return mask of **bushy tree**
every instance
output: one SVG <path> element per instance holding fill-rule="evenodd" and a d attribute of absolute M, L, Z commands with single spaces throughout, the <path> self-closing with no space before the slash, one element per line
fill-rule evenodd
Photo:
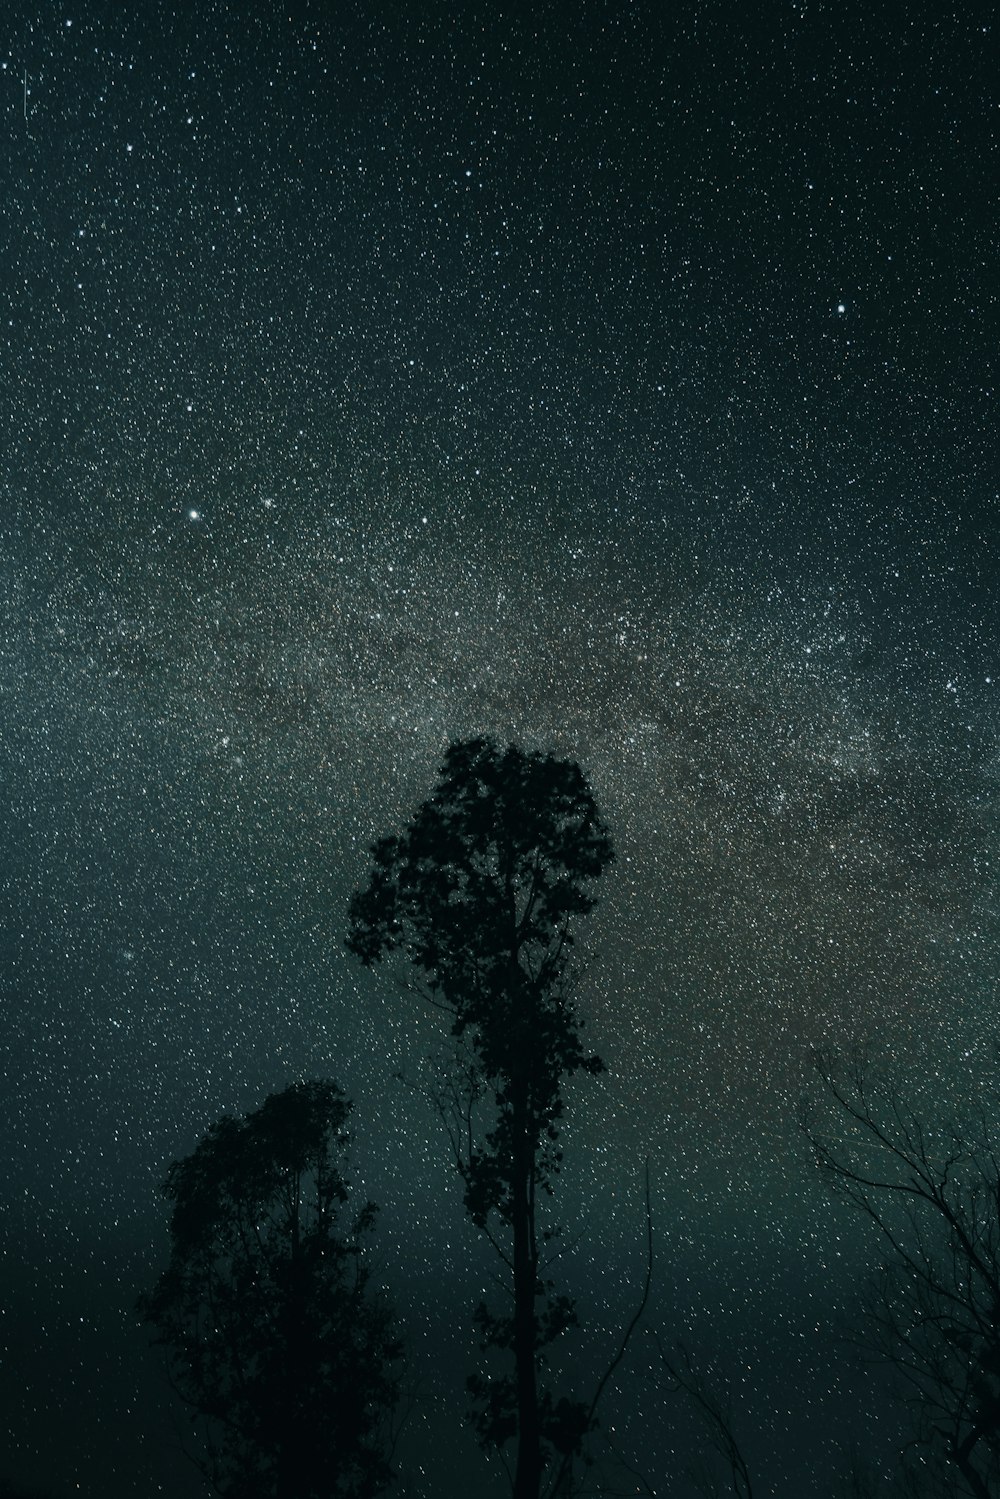
<path fill-rule="evenodd" d="M 483 1305 L 476 1314 L 484 1346 L 511 1354 L 512 1370 L 501 1378 L 470 1380 L 480 1439 L 498 1449 L 517 1436 L 514 1499 L 536 1499 L 551 1452 L 577 1451 L 589 1421 L 588 1407 L 542 1390 L 538 1377 L 546 1346 L 576 1319 L 572 1301 L 542 1279 L 541 1247 L 550 1231 L 539 1222 L 540 1199 L 551 1192 L 561 1157 L 559 1138 L 564 1079 L 575 1072 L 598 1073 L 603 1063 L 585 1051 L 570 989 L 575 925 L 596 903 L 592 888 L 613 857 L 611 842 L 584 777 L 575 763 L 478 738 L 449 747 L 436 791 L 419 807 L 405 833 L 376 843 L 370 883 L 351 902 L 348 948 L 368 965 L 396 952 L 411 964 L 424 995 L 449 1016 L 452 1034 L 465 1043 L 468 1065 L 462 1078 L 452 1076 L 439 1099 L 450 1126 L 470 1219 L 488 1235 L 510 1272 L 511 1309 L 496 1314 Z M 491 1112 L 481 1130 L 473 1128 L 474 1108 L 485 1096 Z"/>
<path fill-rule="evenodd" d="M 170 1263 L 138 1308 L 166 1351 L 172 1382 L 202 1432 L 199 1460 L 208 1479 L 228 1499 L 369 1499 L 388 1485 L 387 1424 L 398 1397 L 394 1365 L 400 1352 L 389 1305 L 373 1288 L 361 1246 L 374 1224 L 375 1208 L 367 1202 L 344 1224 L 350 1186 L 343 1172 L 350 1104 L 332 1081 L 310 1081 L 276 1094 L 243 1120 L 225 1116 L 211 1128 L 192 1155 L 171 1165 L 162 1191 L 172 1204 Z"/>

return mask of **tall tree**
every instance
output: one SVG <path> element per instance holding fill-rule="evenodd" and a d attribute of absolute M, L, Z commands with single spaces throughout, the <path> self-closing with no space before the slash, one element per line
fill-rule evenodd
<path fill-rule="evenodd" d="M 582 1048 L 581 1021 L 569 992 L 575 923 L 596 904 L 592 886 L 613 858 L 611 842 L 584 777 L 575 763 L 478 738 L 450 745 L 436 790 L 417 810 L 405 834 L 376 843 L 370 884 L 351 899 L 348 948 L 368 966 L 397 951 L 416 969 L 418 987 L 450 1016 L 451 1030 L 469 1049 L 464 1089 L 453 1077 L 449 1098 L 464 1127 L 451 1133 L 470 1219 L 489 1236 L 509 1271 L 512 1312 L 497 1316 L 481 1305 L 477 1314 L 483 1347 L 510 1352 L 514 1369 L 499 1379 L 470 1379 L 480 1439 L 500 1450 L 516 1434 L 515 1499 L 537 1499 L 551 1450 L 565 1454 L 579 1449 L 589 1418 L 588 1407 L 542 1390 L 539 1375 L 545 1349 L 574 1319 L 573 1302 L 541 1277 L 540 1247 L 552 1232 L 539 1222 L 539 1196 L 551 1194 L 561 1155 L 559 1140 L 563 1079 L 578 1071 L 598 1073 L 604 1064 Z M 480 1132 L 472 1130 L 472 1104 L 486 1095 L 491 1117 Z"/>
<path fill-rule="evenodd" d="M 386 1428 L 398 1395 L 394 1366 L 400 1352 L 389 1306 L 373 1289 L 361 1248 L 374 1223 L 375 1207 L 366 1202 L 345 1226 L 339 1220 L 350 1194 L 343 1170 L 350 1104 L 332 1081 L 310 1081 L 274 1095 L 242 1121 L 226 1116 L 213 1126 L 191 1156 L 171 1166 L 162 1191 L 172 1204 L 170 1262 L 151 1293 L 139 1299 L 140 1314 L 156 1329 L 155 1341 L 166 1348 L 172 1381 L 205 1438 L 198 1464 L 218 1492 L 234 1499 L 370 1499 L 390 1482 Z"/>
<path fill-rule="evenodd" d="M 894 1085 L 860 1064 L 835 1065 L 821 1057 L 817 1064 L 827 1111 L 814 1104 L 804 1109 L 802 1122 L 820 1165 L 834 1187 L 875 1225 L 884 1256 L 867 1298 L 866 1322 L 858 1341 L 895 1372 L 916 1419 L 922 1492 L 973 1499 L 1000 1499 L 1000 1145 L 992 1111 L 958 1125 L 923 1119 Z"/>

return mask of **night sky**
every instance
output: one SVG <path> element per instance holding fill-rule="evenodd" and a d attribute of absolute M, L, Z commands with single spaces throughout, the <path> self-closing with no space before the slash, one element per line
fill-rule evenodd
<path fill-rule="evenodd" d="M 581 1006 L 609 1072 L 571 1088 L 560 1211 L 575 1244 L 560 1270 L 584 1322 L 565 1354 L 578 1393 L 590 1388 L 634 1304 L 643 1264 L 642 1166 L 650 1158 L 658 1256 L 650 1326 L 723 1370 L 762 1493 L 832 1495 L 854 1452 L 888 1471 L 898 1436 L 877 1386 L 840 1342 L 872 1251 L 861 1224 L 826 1196 L 795 1123 L 813 1048 L 868 1046 L 928 1104 L 956 1112 L 982 1097 L 996 1045 L 1000 545 L 997 446 L 997 47 L 991 7 L 843 2 L 475 5 L 15 3 L 0 18 L 2 447 L 0 451 L 0 938 L 2 942 L 0 1478 L 58 1495 L 183 1499 L 201 1491 L 177 1445 L 158 1361 L 132 1309 L 168 1252 L 159 1181 L 215 1120 L 303 1077 L 334 1076 L 354 1099 L 356 1180 L 382 1206 L 377 1259 L 402 1313 L 419 1392 L 401 1458 L 411 1499 L 501 1494 L 461 1419 L 475 1305 L 492 1267 L 466 1221 L 439 1127 L 421 1100 L 392 1080 L 436 1045 L 437 1019 L 344 953 L 347 898 L 368 877 L 368 848 L 430 792 L 447 741 L 483 732 L 580 762 L 619 852 L 587 928 Z M 661 1391 L 651 1341 L 639 1338 L 605 1415 L 625 1456 L 678 1499 L 699 1445 L 689 1414 Z"/>

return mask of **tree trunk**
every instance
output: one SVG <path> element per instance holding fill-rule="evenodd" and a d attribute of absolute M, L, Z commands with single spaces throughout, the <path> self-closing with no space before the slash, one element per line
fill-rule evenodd
<path fill-rule="evenodd" d="M 518 1450 L 513 1492 L 515 1499 L 538 1499 L 541 1483 L 542 1465 L 540 1419 L 537 1384 L 536 1357 L 537 1338 L 535 1308 L 537 1289 L 537 1263 L 532 1204 L 533 1155 L 526 1090 L 519 1088 L 512 1100 L 513 1151 L 512 1210 L 514 1288 L 514 1342 L 518 1419 Z"/>
<path fill-rule="evenodd" d="M 289 1224 L 289 1250 L 288 1279 L 282 1313 L 284 1352 L 283 1387 L 272 1392 L 281 1413 L 275 1469 L 277 1499 L 301 1499 L 305 1492 L 304 1475 L 304 1447 L 300 1403 L 305 1374 L 304 1361 L 306 1335 L 305 1268 L 302 1262 L 301 1231 L 297 1200 Z"/>
<path fill-rule="evenodd" d="M 951 1442 L 949 1455 L 962 1474 L 970 1490 L 980 1499 L 992 1499 L 989 1488 L 973 1465 L 971 1458 L 972 1450 L 979 1439 L 980 1433 L 974 1428 L 961 1444 Z"/>

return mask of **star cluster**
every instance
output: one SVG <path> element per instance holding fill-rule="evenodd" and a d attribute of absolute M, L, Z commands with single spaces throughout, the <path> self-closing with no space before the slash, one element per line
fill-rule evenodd
<path fill-rule="evenodd" d="M 855 1226 L 824 1199 L 794 1125 L 814 1048 L 866 1046 L 959 1112 L 994 1054 L 997 866 L 996 234 L 984 184 L 996 167 L 990 28 L 969 10 L 910 17 L 791 4 L 761 17 L 721 2 L 529 10 L 351 5 L 115 7 L 23 7 L 0 55 L 9 180 L 0 211 L 0 343 L 8 379 L 0 514 L 4 1005 L 4 1251 L 11 1266 L 1 1383 L 10 1479 L 86 1493 L 189 1492 L 187 1471 L 156 1445 L 158 1381 L 131 1309 L 165 1251 L 156 1183 L 214 1119 L 300 1077 L 334 1074 L 354 1097 L 359 1175 L 384 1209 L 380 1238 L 428 1392 L 410 1430 L 410 1493 L 463 1493 L 484 1480 L 458 1420 L 470 1332 L 459 1316 L 486 1284 L 432 1120 L 391 1076 L 434 1047 L 435 1023 L 343 954 L 346 901 L 367 871 L 367 847 L 426 795 L 448 740 L 480 732 L 573 757 L 589 777 L 619 853 L 589 930 L 579 998 L 609 1074 L 571 1096 L 565 1217 L 586 1230 L 566 1266 L 585 1319 L 583 1367 L 597 1367 L 624 1313 L 622 1284 L 641 1275 L 640 1163 L 649 1158 L 661 1233 L 656 1315 L 726 1363 L 775 1494 L 827 1493 L 825 1473 L 846 1463 L 863 1384 L 829 1348 L 868 1252 Z M 680 1481 L 685 1439 L 650 1376 L 646 1352 L 612 1415 L 658 1484 Z M 435 1433 L 459 1453 L 454 1472 L 434 1468 Z M 57 1453 L 48 1436 L 65 1406 L 77 1412 Z M 891 1456 L 872 1416 L 871 1460 Z"/>

